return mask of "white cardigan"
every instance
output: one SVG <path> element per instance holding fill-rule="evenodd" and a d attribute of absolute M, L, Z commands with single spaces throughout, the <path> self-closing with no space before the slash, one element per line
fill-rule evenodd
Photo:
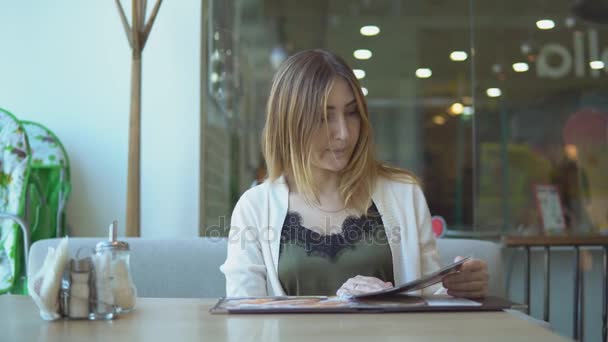
<path fill-rule="evenodd" d="M 226 293 L 227 297 L 270 296 L 284 296 L 285 292 L 280 283 L 277 273 L 281 231 L 288 208 L 288 196 L 289 192 L 285 179 L 281 177 L 273 182 L 267 181 L 245 192 L 236 204 L 232 216 L 228 244 L 227 259 L 220 269 L 226 276 Z M 439 257 L 431 227 L 431 218 L 425 198 L 418 185 L 380 178 L 372 197 L 383 221 L 392 255 L 394 277 L 396 284 L 402 284 L 439 269 Z M 440 283 L 423 290 L 423 294 L 431 294 L 443 289 Z"/>

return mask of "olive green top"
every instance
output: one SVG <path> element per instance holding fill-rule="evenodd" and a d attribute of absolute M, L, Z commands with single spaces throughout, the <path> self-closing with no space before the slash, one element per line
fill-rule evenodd
<path fill-rule="evenodd" d="M 289 212 L 286 217 L 282 228 L 278 269 L 279 279 L 287 295 L 295 296 L 312 295 L 335 295 L 337 290 L 350 278 L 359 275 L 370 276 L 394 283 L 392 256 L 382 220 L 373 202 L 367 214 L 358 218 L 353 216 L 346 218 L 342 226 L 342 232 L 338 234 L 322 235 L 302 226 L 300 214 L 293 212 Z"/>

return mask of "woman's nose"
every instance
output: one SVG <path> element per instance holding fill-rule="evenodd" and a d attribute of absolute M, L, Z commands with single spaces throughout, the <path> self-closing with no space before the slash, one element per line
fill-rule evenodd
<path fill-rule="evenodd" d="M 349 134 L 348 130 L 348 126 L 344 115 L 340 115 L 336 121 L 335 123 L 334 132 L 334 138 L 338 139 L 339 140 L 345 140 L 347 139 Z"/>

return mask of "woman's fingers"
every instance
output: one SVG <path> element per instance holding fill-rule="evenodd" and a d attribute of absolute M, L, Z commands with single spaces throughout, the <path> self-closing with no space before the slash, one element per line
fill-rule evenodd
<path fill-rule="evenodd" d="M 463 263 L 460 268 L 460 271 L 467 272 L 471 271 L 470 272 L 482 270 L 485 270 L 487 267 L 486 263 L 482 260 L 478 259 L 470 259 Z"/>
<path fill-rule="evenodd" d="M 451 284 L 464 283 L 475 281 L 488 281 L 489 277 L 488 273 L 484 271 L 479 272 L 463 272 L 453 273 L 448 275 L 443 278 L 443 283 L 445 288 Z"/>
<path fill-rule="evenodd" d="M 486 296 L 487 289 L 485 286 L 482 290 L 476 291 L 456 291 L 448 290 L 447 294 L 454 297 L 469 298 L 482 298 Z"/>
<path fill-rule="evenodd" d="M 358 275 L 359 276 L 354 277 L 355 281 L 358 281 L 359 283 L 374 284 L 378 285 L 382 288 L 392 287 L 392 283 L 388 282 L 384 282 L 384 281 L 378 278 Z"/>
<path fill-rule="evenodd" d="M 385 289 L 388 286 L 381 284 L 375 283 L 371 283 L 362 282 L 358 283 L 355 283 L 352 285 L 348 287 L 348 289 L 351 293 L 356 294 L 361 294 L 378 291 Z"/>
<path fill-rule="evenodd" d="M 336 294 L 339 296 L 348 295 L 356 295 L 383 290 L 384 289 L 392 287 L 392 283 L 388 282 L 385 282 L 378 278 L 358 275 L 354 277 L 347 280 L 338 290 Z"/>
<path fill-rule="evenodd" d="M 371 286 L 375 286 L 379 289 L 382 289 L 392 287 L 392 283 L 388 282 L 385 282 L 378 278 L 358 275 L 348 280 L 352 280 L 352 283 L 356 285 L 358 284 L 359 286 L 364 285 Z"/>
<path fill-rule="evenodd" d="M 447 286 L 443 286 L 450 291 L 467 291 L 471 292 L 480 291 L 486 287 L 487 286 L 487 282 L 483 281 L 471 281 L 473 282 L 459 283 L 451 284 Z"/>
<path fill-rule="evenodd" d="M 485 261 L 477 259 L 471 259 L 462 264 L 458 272 L 450 274 L 444 277 L 442 283 L 447 290 L 449 295 L 457 297 L 472 298 L 481 298 L 486 296 L 489 278 Z M 459 259 L 457 256 L 456 261 Z"/>
<path fill-rule="evenodd" d="M 337 296 L 341 297 L 353 295 L 348 290 L 341 287 L 336 293 Z"/>

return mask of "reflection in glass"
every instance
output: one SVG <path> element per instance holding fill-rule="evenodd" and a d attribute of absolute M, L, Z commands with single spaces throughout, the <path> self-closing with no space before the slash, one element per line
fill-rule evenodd
<path fill-rule="evenodd" d="M 536 184 L 554 185 L 558 190 L 569 232 L 608 232 L 608 145 L 606 118 L 608 111 L 607 80 L 608 32 L 599 11 L 590 11 L 584 6 L 571 10 L 571 1 L 486 2 L 480 1 L 335 1 L 291 2 L 280 0 L 212 0 L 208 64 L 209 96 L 205 164 L 208 169 L 205 175 L 207 218 L 216 221 L 218 216 L 228 216 L 238 196 L 253 183 L 258 182 L 263 168 L 259 145 L 270 81 L 276 67 L 290 54 L 308 48 L 325 48 L 343 56 L 356 71 L 367 96 L 379 158 L 387 163 L 412 170 L 420 177 L 432 214 L 446 218 L 450 234 L 465 232 L 469 234 L 537 233 L 543 231 L 533 189 Z"/>

